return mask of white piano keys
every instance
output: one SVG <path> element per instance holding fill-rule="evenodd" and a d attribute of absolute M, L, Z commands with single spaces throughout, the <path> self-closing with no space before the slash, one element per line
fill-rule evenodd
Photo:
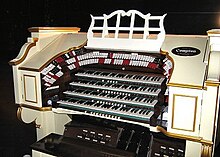
<path fill-rule="evenodd" d="M 136 89 L 132 89 L 135 87 L 131 85 L 126 88 L 119 88 L 123 86 L 124 85 L 121 85 L 117 87 L 117 82 L 113 82 L 112 85 L 107 84 L 107 86 L 105 86 L 105 84 L 98 83 L 94 84 L 90 84 L 90 82 L 86 83 L 87 84 L 80 82 L 71 82 L 70 85 L 82 87 L 87 87 L 91 88 L 107 90 L 111 90 L 117 92 L 125 92 L 138 94 L 142 94 L 146 95 L 147 93 L 147 95 L 158 96 L 161 91 L 161 89 L 160 88 L 152 87 L 145 87 L 144 90 L 140 90 L 141 88 L 140 86 L 139 88 L 135 90 Z"/>
<path fill-rule="evenodd" d="M 124 75 L 126 76 L 121 78 L 120 78 L 115 74 L 116 75 L 112 75 L 115 73 L 113 73 L 109 75 L 108 76 L 108 77 L 95 74 L 96 73 L 87 73 L 85 72 L 83 73 L 80 72 L 75 75 L 78 76 L 79 76 L 91 78 L 95 78 L 106 79 L 122 81 L 130 82 L 143 83 L 155 85 L 160 85 L 164 82 L 166 78 L 162 76 L 152 75 L 141 75 L 144 76 L 148 76 L 142 79 L 136 79 L 125 77 L 127 76 L 129 75 Z M 131 75 L 134 77 L 137 75 Z M 159 78 L 155 80 L 154 79 L 154 78 Z"/>
<path fill-rule="evenodd" d="M 135 112 L 131 112 L 123 111 L 119 110 L 124 107 L 122 106 L 111 105 L 113 106 L 109 108 L 108 108 L 101 107 L 105 105 L 105 104 L 102 105 L 97 107 L 96 105 L 94 108 L 94 105 L 84 105 L 87 103 L 78 104 L 80 103 L 75 102 L 75 103 L 68 101 L 59 101 L 56 103 L 60 103 L 61 105 L 59 106 L 62 106 L 62 104 L 72 107 L 84 109 L 85 111 L 89 110 L 93 110 L 93 114 L 94 113 L 101 115 L 101 116 L 107 114 L 112 114 L 118 116 L 124 117 L 127 118 L 142 119 L 149 120 L 152 115 L 153 117 L 154 112 L 150 110 L 147 110 L 147 112 L 145 112 L 146 110 L 136 108 Z M 105 113 L 102 113 L 103 112 Z"/>
<path fill-rule="evenodd" d="M 149 102 L 145 102 L 131 101 L 122 99 L 118 99 L 116 98 L 110 97 L 105 93 L 99 93 L 101 94 L 105 94 L 103 95 L 90 95 L 88 92 L 88 94 L 83 93 L 79 93 L 75 91 L 66 91 L 62 93 L 64 93 L 64 94 L 72 96 L 84 97 L 86 98 L 95 99 L 108 101 L 112 101 L 126 104 L 135 105 L 146 107 L 149 107 L 154 108 L 154 106 L 158 103 L 158 99 L 157 101 L 156 99 L 151 102 L 147 101 Z"/>

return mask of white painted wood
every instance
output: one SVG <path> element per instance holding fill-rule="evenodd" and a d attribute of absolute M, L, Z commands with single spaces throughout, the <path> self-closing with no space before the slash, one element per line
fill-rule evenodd
<path fill-rule="evenodd" d="M 178 95 L 174 95 L 173 108 L 172 119 L 173 117 L 172 124 L 172 128 L 177 129 L 192 131 L 194 131 L 194 126 L 196 115 L 195 115 L 197 107 L 197 96 L 192 96 Z M 179 116 L 179 115 L 183 115 L 184 112 L 184 117 Z"/>
<path fill-rule="evenodd" d="M 52 155 L 51 155 L 38 151 L 32 149 L 32 157 L 57 157 Z"/>
<path fill-rule="evenodd" d="M 33 28 L 29 28 L 29 30 L 31 33 L 31 37 L 34 38 L 40 39 L 37 46 L 38 47 L 38 51 L 43 49 L 44 48 L 51 42 L 56 39 L 59 35 L 63 34 L 67 34 L 70 33 L 70 34 L 74 33 L 78 33 L 80 29 L 81 28 L 73 27 L 31 27 Z"/>
<path fill-rule="evenodd" d="M 201 157 L 202 145 L 203 144 L 191 141 L 186 141 L 186 142 L 185 157 Z"/>
<path fill-rule="evenodd" d="M 32 57 L 22 64 L 19 66 L 22 68 L 27 68 L 34 69 L 38 70 L 40 68 L 50 59 L 56 56 L 60 53 L 68 50 L 71 48 L 77 47 L 85 43 L 86 43 L 87 38 L 86 37 L 86 33 L 79 33 L 75 34 L 62 34 L 60 35 L 54 40 L 48 44 L 46 48 L 43 49 L 36 53 L 34 57 Z"/>
<path fill-rule="evenodd" d="M 80 45 L 86 41 L 88 36 L 89 41 L 87 46 L 91 48 L 134 51 L 142 51 L 146 52 L 151 51 L 159 52 L 162 44 L 162 51 L 167 51 L 174 61 L 174 68 L 172 76 L 169 83 L 187 85 L 188 87 L 193 86 L 198 86 L 202 87 L 205 84 L 207 91 L 196 89 L 169 86 L 168 132 L 197 137 L 200 137 L 205 140 L 213 141 L 215 145 L 218 124 L 219 86 L 206 86 L 205 81 L 207 80 L 215 83 L 219 83 L 220 69 L 220 31 L 208 34 L 210 42 L 207 43 L 211 45 L 207 48 L 212 52 L 206 52 L 207 36 L 193 36 L 167 35 L 163 44 L 165 33 L 163 26 L 163 22 L 165 15 L 161 16 L 150 16 L 150 14 L 145 15 L 137 11 L 132 10 L 127 12 L 121 11 L 116 11 L 109 15 L 104 15 L 100 17 L 92 17 L 91 25 L 88 34 L 84 33 L 73 34 L 73 31 L 65 32 L 52 30 L 44 30 L 36 32 L 32 32 L 32 36 L 28 40 L 21 49 L 20 54 L 12 61 L 15 62 L 21 60 L 21 58 L 27 55 L 23 61 L 13 66 L 15 94 L 15 99 L 16 103 L 37 107 L 42 107 L 40 72 L 35 72 L 30 70 L 37 70 L 50 60 L 61 52 Z M 37 138 L 38 140 L 53 132 L 63 135 L 64 125 L 71 120 L 66 113 L 60 114 L 50 111 L 40 111 L 28 108 L 22 107 L 21 119 L 26 123 L 30 123 L 34 121 L 39 127 L 37 130 Z M 172 49 L 179 46 L 188 46 L 197 48 L 201 50 L 200 55 L 188 57 L 177 56 L 171 53 Z M 186 141 L 186 157 L 196 157 L 201 155 L 201 143 Z M 135 20 L 135 16 L 140 16 L 145 22 L 144 27 L 134 27 Z M 131 20 L 130 24 L 125 27 L 120 27 L 121 19 L 125 16 L 129 16 Z M 158 20 L 160 25 L 156 28 L 149 28 L 149 20 Z M 108 26 L 108 20 L 114 16 L 117 16 L 117 21 L 115 26 L 111 27 Z M 104 20 L 103 26 L 94 27 L 95 20 Z M 156 131 L 155 127 L 151 127 L 148 125 L 144 125 L 152 130 L 150 131 Z M 151 31 L 158 31 L 159 35 L 152 35 Z M 100 31 L 100 33 L 93 33 L 93 31 Z M 139 31 L 143 34 L 134 34 Z M 18 68 L 29 69 L 29 70 L 21 70 Z M 109 33 L 115 30 L 115 33 Z M 127 33 L 122 33 L 123 30 Z"/>
<path fill-rule="evenodd" d="M 159 53 L 159 51 L 164 40 L 165 36 L 165 31 L 163 25 L 163 21 L 166 15 L 165 13 L 163 16 L 152 16 L 149 14 L 145 15 L 136 10 L 130 10 L 126 12 L 122 10 L 117 10 L 108 15 L 98 16 L 92 16 L 91 14 L 91 23 L 88 32 L 87 39 L 88 37 L 87 48 L 98 49 L 130 50 L 135 51 L 146 52 L 150 51 Z M 135 27 L 134 25 L 136 16 L 143 18 L 145 22 L 143 26 L 141 27 Z M 124 27 L 120 26 L 120 23 L 121 19 L 125 16 L 131 17 L 130 18 L 130 22 L 127 27 L 123 26 Z M 107 21 L 113 17 L 116 16 L 116 22 L 115 26 L 108 26 L 108 22 Z M 159 25 L 156 27 L 151 27 L 150 28 L 149 23 L 151 20 L 155 20 L 159 21 Z M 102 20 L 104 25 L 100 26 L 95 26 L 96 20 Z M 138 38 L 139 39 L 133 37 L 135 31 L 138 32 L 143 35 Z M 149 35 L 152 32 L 159 32 L 153 38 Z M 125 32 L 127 35 L 122 38 L 119 34 L 124 34 L 121 32 Z M 97 31 L 101 34 L 103 34 L 101 36 L 97 36 Z M 111 34 L 110 35 L 109 31 L 113 31 L 115 33 Z"/>
<path fill-rule="evenodd" d="M 36 90 L 37 90 L 36 78 L 35 76 L 23 75 L 23 80 L 24 78 L 23 82 L 25 87 L 24 92 L 25 101 L 29 101 L 38 103 L 37 102 L 37 94 Z"/>
<path fill-rule="evenodd" d="M 21 79 L 22 97 L 22 103 L 28 105 L 30 105 L 36 107 L 42 107 L 41 87 L 41 82 L 40 73 L 38 72 L 34 72 L 30 71 L 20 70 L 21 75 Z"/>
<path fill-rule="evenodd" d="M 208 34 L 210 42 L 211 51 L 219 51 L 220 49 L 220 43 L 219 45 L 220 41 L 220 29 L 214 29 L 209 31 L 208 30 Z"/>
<path fill-rule="evenodd" d="M 205 112 L 203 112 L 201 119 L 201 135 L 199 135 L 204 137 L 204 139 L 212 140 L 213 142 L 213 153 L 217 144 L 219 144 L 220 138 L 219 134 L 220 130 L 219 119 L 219 92 L 219 85 L 217 84 L 215 85 L 207 85 L 207 90 L 204 97 L 204 103 L 203 107 Z M 213 29 L 208 31 L 208 32 L 210 47 L 209 46 L 210 52 L 208 70 L 207 79 L 209 82 L 216 83 L 220 82 L 220 33 L 220 29 Z"/>
<path fill-rule="evenodd" d="M 37 135 L 37 140 L 39 140 L 48 135 L 51 133 L 55 133 L 61 135 L 63 135 L 65 127 L 63 126 L 72 120 L 67 114 L 59 114 L 55 113 L 52 111 L 41 111 L 30 109 L 31 108 L 22 107 L 21 116 L 21 120 L 25 123 L 35 123 L 37 128 L 36 127 Z"/>
<path fill-rule="evenodd" d="M 13 73 L 13 77 L 14 89 L 14 93 L 15 103 L 17 104 L 21 104 L 22 100 L 22 87 L 21 87 L 22 85 L 21 80 L 21 76 L 19 71 L 18 70 L 18 66 L 14 66 L 12 67 Z"/>
<path fill-rule="evenodd" d="M 208 71 L 208 76 L 207 80 L 215 81 L 219 82 L 220 78 L 220 48 L 219 51 L 211 51 L 209 59 L 210 61 L 209 60 Z"/>
<path fill-rule="evenodd" d="M 210 140 L 211 142 L 213 138 L 214 128 L 214 124 L 216 112 L 216 108 L 218 104 L 218 87 L 212 86 L 207 86 L 207 90 L 204 93 L 203 103 L 202 108 L 201 121 L 201 123 L 200 130 L 201 128 L 200 135 L 198 135 L 202 137 L 206 140 Z"/>
<path fill-rule="evenodd" d="M 215 124 L 213 125 L 215 125 L 213 139 L 213 143 L 214 141 L 213 146 L 213 153 L 215 149 L 220 143 L 220 119 L 219 112 L 220 114 L 219 110 L 220 112 L 219 107 L 219 105 L 217 105 L 216 109 L 215 110 L 216 116 L 215 120 Z M 217 102 L 219 102 L 216 104 L 219 104 L 220 101 L 218 96 L 218 100 Z M 218 95 L 220 94 L 220 91 L 218 91 Z"/>
<path fill-rule="evenodd" d="M 169 93 L 168 120 L 168 129 L 167 127 L 168 132 L 169 132 L 186 135 L 194 136 L 198 136 L 199 134 L 200 116 L 201 112 L 201 108 L 202 96 L 203 92 L 202 90 L 185 88 L 175 87 L 169 87 Z"/>
<path fill-rule="evenodd" d="M 173 68 L 173 72 L 170 79 L 169 83 L 174 83 L 179 84 L 190 85 L 203 86 L 205 79 L 206 67 L 206 63 L 203 62 L 204 56 L 207 54 L 206 49 L 207 40 L 207 36 L 193 35 L 195 36 L 189 35 L 166 35 L 166 37 L 163 44 L 161 49 L 164 51 L 169 52 L 169 56 L 171 56 L 174 62 Z M 198 49 L 202 52 L 198 55 L 194 56 L 179 56 L 172 53 L 171 50 L 178 47 L 193 47 Z"/>
<path fill-rule="evenodd" d="M 220 71 L 220 43 L 219 45 L 220 41 L 220 29 L 211 29 L 213 30 L 209 30 L 208 33 L 210 48 L 210 55 L 208 69 L 208 77 L 207 79 L 209 80 L 216 81 L 218 82 L 220 78 L 219 79 Z"/>
<path fill-rule="evenodd" d="M 13 62 L 20 60 L 23 56 L 24 57 L 26 51 L 28 51 L 28 53 L 26 57 L 26 60 L 28 58 L 35 53 L 36 53 L 36 49 L 34 45 L 35 42 L 33 38 L 28 38 L 28 42 L 23 45 L 20 50 L 18 55 L 17 56 L 17 57 L 10 61 Z M 33 47 L 29 50 L 28 50 L 30 46 L 31 47 Z M 34 50 L 34 51 L 31 50 L 35 49 Z"/>

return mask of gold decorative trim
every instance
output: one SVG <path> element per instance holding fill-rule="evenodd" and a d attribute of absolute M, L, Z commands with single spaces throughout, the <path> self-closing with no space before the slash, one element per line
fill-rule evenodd
<path fill-rule="evenodd" d="M 17 115 L 18 121 L 19 119 L 22 123 L 23 122 L 22 117 L 21 119 L 22 107 L 20 105 L 17 110 Z"/>
<path fill-rule="evenodd" d="M 24 107 L 20 105 L 17 110 L 17 117 L 20 121 L 26 123 L 22 120 L 21 116 L 22 112 L 22 107 Z M 34 124 L 36 128 L 40 129 L 41 127 L 41 125 L 36 123 L 36 119 L 32 122 L 30 122 Z"/>
<path fill-rule="evenodd" d="M 209 35 L 215 35 L 220 34 L 220 29 L 210 29 L 212 30 L 208 30 L 207 33 Z"/>
<path fill-rule="evenodd" d="M 37 91 L 37 87 L 36 76 L 28 75 L 23 75 L 24 85 L 24 89 L 25 101 L 33 103 L 38 103 L 37 99 L 38 99 Z M 34 78 L 35 88 L 35 94 L 36 100 L 27 100 L 26 90 L 26 86 L 25 77 L 33 77 Z"/>
<path fill-rule="evenodd" d="M 170 54 L 166 51 L 160 50 L 160 54 L 166 55 L 166 56 Z"/>
<path fill-rule="evenodd" d="M 212 155 L 212 143 L 211 145 L 209 144 L 204 144 L 203 142 L 202 146 L 201 157 L 211 157 Z"/>
<path fill-rule="evenodd" d="M 17 69 L 21 70 L 25 70 L 29 71 L 40 72 L 51 62 L 56 58 L 70 51 L 76 50 L 81 48 L 87 44 L 87 41 L 84 42 L 84 43 L 76 47 L 69 48 L 68 50 L 63 51 L 51 58 L 44 64 L 38 69 L 28 68 L 24 67 L 20 67 Z"/>
<path fill-rule="evenodd" d="M 169 79 L 169 81 L 171 77 L 175 66 L 174 65 L 174 61 L 172 57 L 171 57 L 167 51 L 165 51 L 161 50 L 160 53 L 164 55 L 166 55 L 166 56 L 172 63 L 172 68 L 170 74 Z"/>
<path fill-rule="evenodd" d="M 173 100 L 172 115 L 172 121 L 171 128 L 173 129 L 187 131 L 194 132 L 195 130 L 196 116 L 197 108 L 198 96 L 184 95 L 178 94 L 174 94 L 173 96 Z M 174 127 L 174 120 L 175 106 L 175 99 L 177 96 L 182 97 L 194 98 L 195 99 L 194 110 L 193 126 L 192 130 L 179 128 Z"/>
<path fill-rule="evenodd" d="M 32 27 L 28 28 L 28 31 L 31 32 L 38 32 L 42 30 L 46 30 L 58 32 L 67 32 L 71 31 L 78 32 L 80 31 L 80 28 L 78 27 Z"/>
<path fill-rule="evenodd" d="M 202 89 L 206 90 L 207 88 L 206 87 L 194 85 L 186 84 L 173 83 L 169 83 L 166 85 L 174 87 L 188 88 L 194 89 L 198 89 L 202 90 Z"/>
<path fill-rule="evenodd" d="M 179 134 L 167 132 L 163 127 L 159 126 L 155 127 L 157 128 L 157 130 L 161 132 L 165 135 L 169 137 L 181 139 L 191 141 L 200 143 L 204 145 L 207 145 L 212 146 L 213 144 L 213 142 L 211 141 L 205 140 L 201 137 L 198 137 L 186 135 Z"/>
<path fill-rule="evenodd" d="M 216 124 L 217 116 L 219 112 L 219 106 L 218 108 L 219 102 L 218 98 L 219 100 L 219 86 L 215 87 L 217 88 L 216 93 L 217 94 L 216 97 L 215 108 L 214 112 L 215 110 L 214 120 L 213 124 Z M 216 127 L 217 126 L 213 125 L 213 135 L 215 135 L 216 131 Z"/>
<path fill-rule="evenodd" d="M 21 58 L 17 60 L 13 60 L 9 61 L 9 65 L 17 65 L 24 61 L 27 56 L 27 55 L 29 51 L 32 47 L 36 46 L 36 42 L 38 41 L 38 38 L 33 38 L 34 42 L 29 44 L 26 49 L 24 53 Z"/>
<path fill-rule="evenodd" d="M 22 70 L 31 71 L 35 72 L 39 72 L 39 69 L 36 69 L 24 67 L 20 67 L 17 69 Z"/>
<path fill-rule="evenodd" d="M 20 107 L 23 107 L 35 110 L 40 111 L 52 111 L 52 107 L 37 107 L 29 105 L 23 104 L 19 104 Z"/>
<path fill-rule="evenodd" d="M 207 80 L 206 82 L 205 80 L 206 86 L 212 86 L 216 87 L 220 85 L 220 82 L 216 81 Z"/>
<path fill-rule="evenodd" d="M 36 126 L 34 127 L 40 129 L 41 128 L 41 124 L 37 124 L 36 122 L 36 118 L 32 123 Z"/>

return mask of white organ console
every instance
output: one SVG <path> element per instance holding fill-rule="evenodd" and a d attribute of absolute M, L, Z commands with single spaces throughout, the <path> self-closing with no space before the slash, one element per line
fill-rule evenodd
<path fill-rule="evenodd" d="M 219 141 L 218 133 L 219 129 L 219 114 L 220 40 L 220 30 L 209 30 L 206 35 L 172 35 L 166 34 L 162 24 L 166 15 L 158 16 L 145 15 L 135 10 L 125 11 L 119 10 L 110 14 L 96 17 L 91 16 L 92 20 L 88 33 L 80 32 L 80 28 L 70 27 L 39 27 L 29 28 L 31 35 L 21 49 L 17 57 L 10 61 L 13 71 L 15 98 L 15 102 L 18 106 L 18 118 L 26 123 L 35 123 L 38 143 L 32 145 L 33 156 L 66 156 L 71 155 L 85 156 L 89 154 L 93 156 L 138 156 L 155 157 L 159 156 L 192 157 L 210 157 L 214 155 L 214 150 Z M 129 17 L 129 23 L 125 26 L 120 26 L 124 17 Z M 136 25 L 136 18 L 141 18 L 143 24 L 141 27 Z M 116 18 L 115 25 L 111 26 L 109 22 L 112 18 Z M 97 20 L 103 24 L 97 25 Z M 150 23 L 156 21 L 157 25 Z"/>

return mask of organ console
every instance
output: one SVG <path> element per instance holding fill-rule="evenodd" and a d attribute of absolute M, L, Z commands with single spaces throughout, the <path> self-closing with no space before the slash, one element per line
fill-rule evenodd
<path fill-rule="evenodd" d="M 219 129 L 219 92 L 220 60 L 220 47 L 218 43 L 220 39 L 220 30 L 210 30 L 207 35 L 166 35 L 163 25 L 163 21 L 166 15 L 158 16 L 145 15 L 135 10 L 125 11 L 119 10 L 110 14 L 96 17 L 91 16 L 92 20 L 88 33 L 80 32 L 80 28 L 70 27 L 38 27 L 28 28 L 32 35 L 22 47 L 18 56 L 10 62 L 13 69 L 13 73 L 15 96 L 15 103 L 19 105 L 17 114 L 19 119 L 26 123 L 35 123 L 37 132 L 37 142 L 32 145 L 32 155 L 45 157 L 54 156 L 80 156 L 149 157 L 200 157 L 210 157 L 214 155 L 214 150 L 219 141 L 218 133 Z M 128 26 L 122 26 L 121 22 L 124 17 L 129 17 Z M 111 26 L 109 20 L 116 18 L 115 26 Z M 141 17 L 143 26 L 139 26 L 136 19 Z M 102 22 L 100 26 L 96 21 Z M 152 21 L 157 23 L 152 26 Z"/>

